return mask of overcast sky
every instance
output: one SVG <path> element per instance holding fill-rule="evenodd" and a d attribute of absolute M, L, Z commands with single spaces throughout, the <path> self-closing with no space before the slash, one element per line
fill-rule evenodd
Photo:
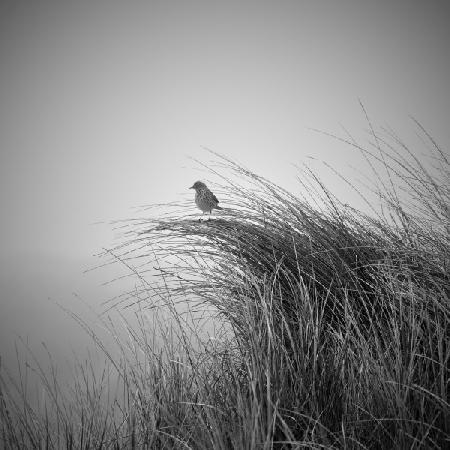
<path fill-rule="evenodd" d="M 68 329 L 46 300 L 48 296 L 59 301 L 77 291 L 94 304 L 103 294 L 95 281 L 81 272 L 94 263 L 90 256 L 103 247 L 114 245 L 111 228 L 92 223 L 132 216 L 131 206 L 177 200 L 193 193 L 186 189 L 200 176 L 187 156 L 205 159 L 204 145 L 233 158 L 294 192 L 299 189 L 292 164 L 302 164 L 308 155 L 327 160 L 338 168 L 353 161 L 351 154 L 308 128 L 338 131 L 341 123 L 357 135 L 365 126 L 358 102 L 361 98 L 375 122 L 387 123 L 401 132 L 413 133 L 407 115 L 415 115 L 447 149 L 450 141 L 450 67 L 448 46 L 450 42 L 450 1 L 365 0 L 257 1 L 118 1 L 4 0 L 0 7 L 0 251 L 0 340 L 11 339 L 11 330 L 45 339 L 61 335 Z"/>

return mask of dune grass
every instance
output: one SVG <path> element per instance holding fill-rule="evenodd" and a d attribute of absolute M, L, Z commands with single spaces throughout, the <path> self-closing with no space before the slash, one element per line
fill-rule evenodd
<path fill-rule="evenodd" d="M 350 137 L 342 139 L 359 150 L 371 168 L 372 189 L 381 204 L 362 196 L 371 210 L 367 215 L 340 201 L 313 172 L 306 169 L 299 179 L 306 198 L 300 198 L 216 153 L 215 164 L 204 168 L 223 181 L 213 186 L 225 209 L 214 218 L 200 222 L 192 210 L 192 199 L 146 211 L 146 217 L 119 224 L 128 236 L 122 244 L 105 252 L 111 262 L 121 264 L 135 281 L 133 288 L 108 303 L 107 308 L 134 307 L 138 325 L 123 321 L 128 336 L 125 340 L 105 314 L 102 319 L 117 347 L 114 354 L 98 339 L 93 328 L 74 316 L 91 336 L 109 364 L 100 376 L 81 363 L 72 396 L 62 396 L 56 379 L 41 372 L 48 402 L 37 411 L 28 404 L 21 382 L 15 383 L 2 371 L 0 398 L 1 437 L 4 448 L 134 448 L 225 449 L 366 448 L 375 449 L 446 448 L 450 438 L 449 378 L 450 252 L 450 165 L 446 155 L 417 122 L 433 165 L 425 166 L 391 130 L 375 131 L 369 121 L 372 143 L 363 148 Z M 203 331 L 213 317 L 219 331 Z"/>

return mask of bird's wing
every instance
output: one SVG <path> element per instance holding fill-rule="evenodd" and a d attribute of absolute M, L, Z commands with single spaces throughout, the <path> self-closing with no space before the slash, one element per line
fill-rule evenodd
<path fill-rule="evenodd" d="M 219 203 L 218 199 L 217 198 L 213 193 L 212 196 L 213 200 L 217 203 Z"/>

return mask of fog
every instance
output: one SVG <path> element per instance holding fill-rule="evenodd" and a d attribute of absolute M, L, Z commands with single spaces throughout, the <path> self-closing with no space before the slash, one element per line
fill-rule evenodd
<path fill-rule="evenodd" d="M 450 113 L 449 4 L 443 1 L 281 1 L 277 2 L 145 1 L 78 1 L 74 2 L 11 0 L 2 3 L 0 11 L 0 199 L 1 217 L 0 352 L 4 362 L 13 360 L 16 336 L 28 337 L 33 343 L 46 342 L 55 355 L 67 355 L 70 349 L 84 349 L 89 340 L 56 303 L 77 311 L 83 302 L 100 312 L 103 300 L 120 293 L 121 285 L 101 286 L 115 275 L 114 271 L 83 272 L 99 263 L 93 255 L 116 244 L 118 237 L 109 220 L 134 217 L 134 206 L 187 199 L 192 182 L 204 176 L 190 157 L 210 161 L 203 145 L 237 160 L 296 194 L 301 191 L 294 166 L 309 162 L 309 155 L 345 172 L 350 164 L 359 165 L 355 152 L 313 131 L 311 127 L 340 134 L 342 125 L 363 140 L 367 124 L 358 103 L 361 99 L 375 123 L 387 124 L 408 138 L 415 135 L 409 115 L 415 116 L 445 148 L 450 141 L 448 118 Z M 328 180 L 327 172 L 318 164 L 317 171 Z"/>

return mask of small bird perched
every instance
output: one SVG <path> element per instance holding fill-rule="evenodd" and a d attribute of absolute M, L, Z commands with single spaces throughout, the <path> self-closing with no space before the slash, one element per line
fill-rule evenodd
<path fill-rule="evenodd" d="M 221 210 L 222 208 L 218 206 L 219 202 L 217 198 L 208 187 L 204 183 L 200 181 L 196 181 L 193 186 L 190 187 L 190 189 L 195 189 L 196 193 L 195 194 L 195 202 L 197 206 L 203 213 L 208 212 L 211 214 L 212 210 L 215 209 Z"/>

